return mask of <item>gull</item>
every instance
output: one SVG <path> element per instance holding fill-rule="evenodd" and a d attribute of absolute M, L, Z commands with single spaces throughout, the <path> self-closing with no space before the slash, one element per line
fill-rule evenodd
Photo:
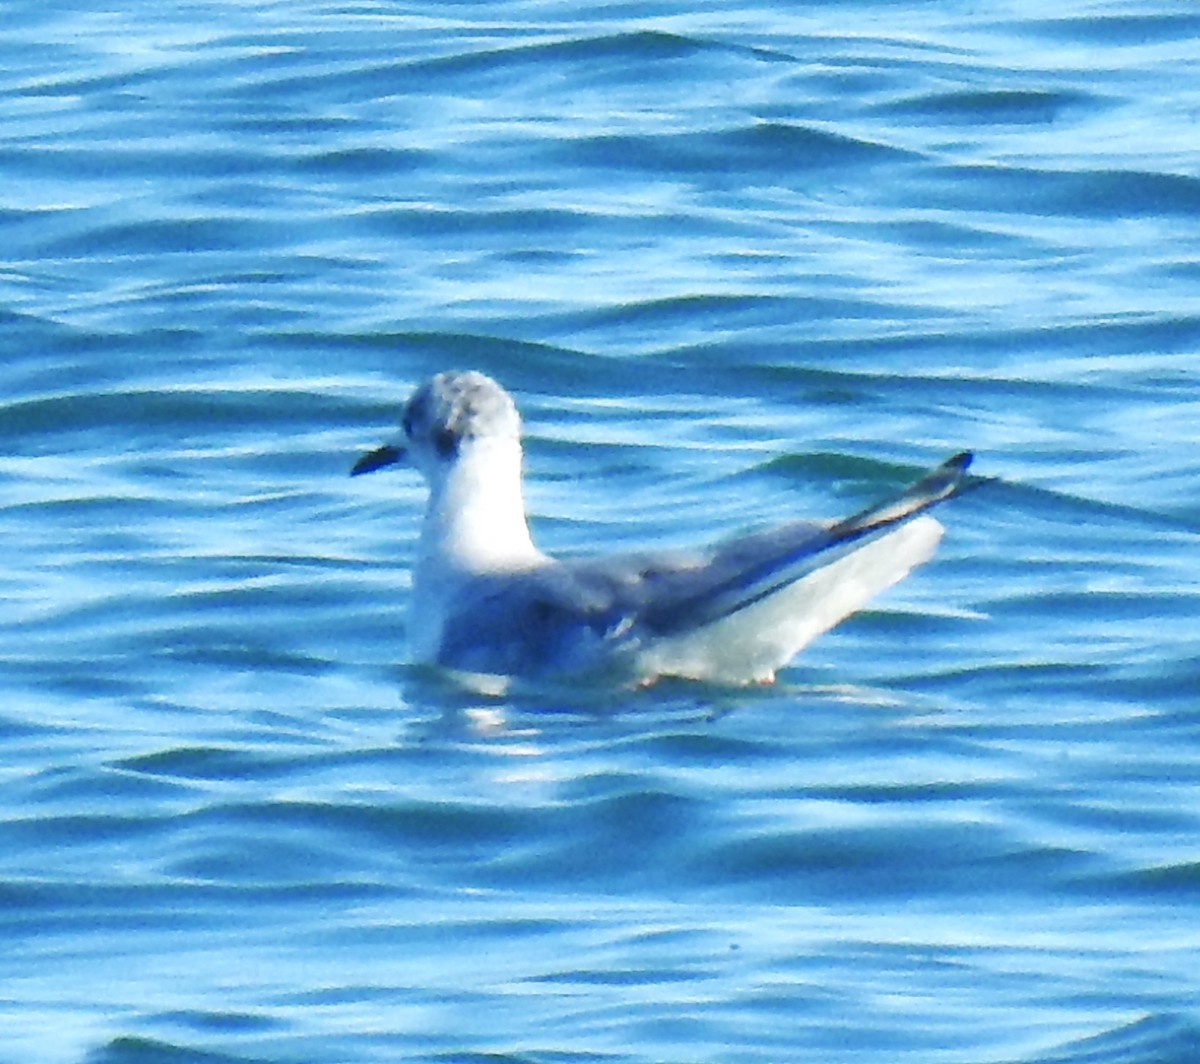
<path fill-rule="evenodd" d="M 419 386 L 403 407 L 400 436 L 360 457 L 350 472 L 356 476 L 401 463 L 415 468 L 427 481 L 429 497 L 420 532 L 407 628 L 413 661 L 439 666 L 470 686 L 501 692 L 515 682 L 648 684 L 664 676 L 728 684 L 768 683 L 804 646 L 931 557 L 944 530 L 926 511 L 962 490 L 971 453 L 957 454 L 893 497 L 832 524 L 794 521 L 695 550 L 658 550 L 558 561 L 539 550 L 531 537 L 523 498 L 521 420 L 511 395 L 488 375 L 472 371 L 439 373 Z"/>

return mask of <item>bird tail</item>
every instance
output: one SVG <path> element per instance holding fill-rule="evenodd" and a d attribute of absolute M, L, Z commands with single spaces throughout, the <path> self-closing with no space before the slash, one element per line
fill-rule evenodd
<path fill-rule="evenodd" d="M 698 587 L 693 584 L 674 595 L 663 595 L 655 607 L 646 611 L 643 620 L 661 636 L 715 621 L 750 607 L 786 587 L 851 554 L 962 491 L 971 483 L 964 478 L 973 457 L 970 452 L 961 452 L 935 468 L 899 494 L 829 526 L 797 525 L 793 534 L 786 528 L 761 537 L 749 536 L 726 555 L 714 559 L 712 582 Z"/>

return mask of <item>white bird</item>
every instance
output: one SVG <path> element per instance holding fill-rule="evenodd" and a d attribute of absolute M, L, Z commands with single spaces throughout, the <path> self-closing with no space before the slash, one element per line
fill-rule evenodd
<path fill-rule="evenodd" d="M 520 418 L 512 398 L 499 384 L 479 372 L 446 372 L 421 384 L 402 409 L 402 437 L 362 456 L 350 472 L 355 476 L 403 461 L 421 472 L 431 490 L 419 540 L 408 626 L 412 658 L 448 669 L 473 686 L 500 691 L 512 680 L 575 683 L 585 679 L 643 684 L 668 676 L 729 683 L 767 683 L 803 647 L 931 556 L 944 530 L 926 511 L 961 490 L 971 453 L 958 454 L 891 499 L 828 526 L 796 521 L 694 551 L 671 550 L 558 561 L 538 550 L 531 538 L 523 499 Z"/>

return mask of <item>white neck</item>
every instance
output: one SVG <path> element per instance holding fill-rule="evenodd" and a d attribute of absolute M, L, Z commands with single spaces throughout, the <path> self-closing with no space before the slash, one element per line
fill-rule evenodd
<path fill-rule="evenodd" d="M 522 452 L 518 441 L 503 439 L 464 439 L 457 460 L 433 482 L 422 529 L 420 547 L 422 560 L 435 566 L 469 571 L 524 566 L 543 558 L 532 543 L 524 508 L 521 475 Z"/>

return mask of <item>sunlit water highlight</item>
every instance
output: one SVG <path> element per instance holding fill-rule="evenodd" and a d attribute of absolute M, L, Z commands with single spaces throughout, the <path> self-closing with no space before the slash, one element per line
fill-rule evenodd
<path fill-rule="evenodd" d="M 9 3 L 0 42 L 3 107 L 0 411 L 3 640 L 0 644 L 0 1056 L 29 1061 L 858 1061 L 1189 1064 L 1200 1056 L 1200 946 L 1199 497 L 1200 195 L 1195 134 L 1200 17 L 1186 4 L 835 4 L 793 9 L 732 5 L 261 3 L 89 6 Z M 349 463 L 393 425 L 398 402 L 429 372 L 469 365 L 516 391 L 529 427 L 529 495 L 541 544 L 555 551 L 698 541 L 766 521 L 846 513 L 963 447 L 996 483 L 956 502 L 938 560 L 808 651 L 771 689 L 732 692 L 678 684 L 592 702 L 471 700 L 408 667 L 403 613 L 421 487 L 408 475 L 350 482 Z"/>

